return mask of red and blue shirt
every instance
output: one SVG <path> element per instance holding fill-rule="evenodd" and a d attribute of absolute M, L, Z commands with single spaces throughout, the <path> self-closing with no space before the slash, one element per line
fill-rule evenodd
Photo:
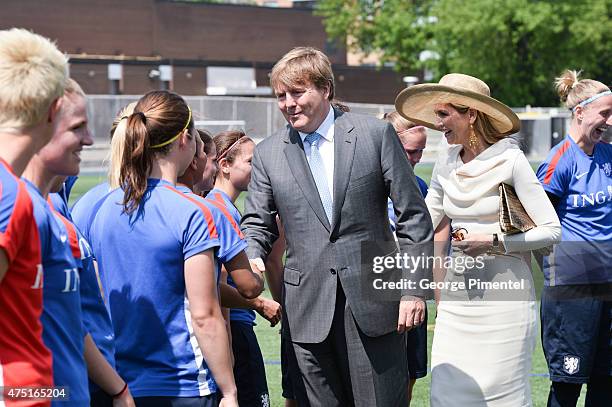
<path fill-rule="evenodd" d="M 51 353 L 44 343 L 42 337 L 43 330 L 40 320 L 43 304 L 43 273 L 41 251 L 41 237 L 37 227 L 32 200 L 23 181 L 16 177 L 9 165 L 0 158 L 0 248 L 5 252 L 9 265 L 0 285 L 0 386 L 5 392 L 12 387 L 44 387 L 53 385 Z M 49 402 L 33 401 L 17 401 L 4 397 L 4 403 L 8 406 L 34 406 L 49 405 Z"/>
<path fill-rule="evenodd" d="M 41 239 L 43 279 L 43 312 L 41 317 L 44 344 L 51 350 L 53 361 L 53 380 L 55 386 L 66 386 L 69 390 L 69 401 L 53 401 L 52 405 L 58 404 L 64 406 L 81 406 L 89 404 L 89 395 L 87 370 L 83 354 L 85 334 L 81 310 L 80 287 L 80 254 L 76 230 L 72 224 L 58 213 L 52 210 L 37 188 L 30 182 L 25 180 L 33 205 L 35 217 Z"/>
<path fill-rule="evenodd" d="M 562 228 L 562 242 L 555 247 L 545 271 L 546 282 L 553 285 L 597 283 L 612 282 L 612 272 L 610 268 L 612 261 L 612 145 L 601 142 L 596 145 L 592 156 L 588 156 L 568 135 L 564 140 L 552 149 L 545 160 L 538 168 L 537 175 L 545 191 L 559 198 L 559 203 L 556 209 Z"/>
<path fill-rule="evenodd" d="M 70 240 L 72 245 L 78 244 L 78 254 L 80 258 L 80 288 L 81 304 L 83 320 L 86 331 L 90 334 L 97 347 L 111 366 L 115 367 L 115 360 L 114 333 L 109 315 L 104 303 L 102 292 L 103 288 L 101 281 L 94 265 L 95 258 L 89 244 L 78 228 L 75 228 L 77 242 Z M 66 202 L 60 194 L 54 193 L 49 195 L 50 206 L 71 222 L 71 227 L 74 227 Z M 99 390 L 98 386 L 89 380 L 90 393 Z"/>

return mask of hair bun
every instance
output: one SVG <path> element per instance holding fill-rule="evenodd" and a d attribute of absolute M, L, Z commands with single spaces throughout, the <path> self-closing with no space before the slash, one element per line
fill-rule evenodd
<path fill-rule="evenodd" d="M 579 79 L 580 71 L 570 70 L 568 69 L 563 72 L 560 77 L 555 78 L 555 88 L 562 102 L 566 102 L 569 95 L 573 88 L 577 86 L 580 80 Z"/>

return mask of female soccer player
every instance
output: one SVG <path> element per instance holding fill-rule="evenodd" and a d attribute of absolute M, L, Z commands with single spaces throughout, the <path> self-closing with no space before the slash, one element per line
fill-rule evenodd
<path fill-rule="evenodd" d="M 59 395 L 63 405 L 81 406 L 89 403 L 90 399 L 87 382 L 88 372 L 92 380 L 111 396 L 117 396 L 109 402 L 127 406 L 134 404 L 125 382 L 117 374 L 95 345 L 84 321 L 81 310 L 81 279 L 88 282 L 96 275 L 85 269 L 77 230 L 71 222 L 47 204 L 48 195 L 67 175 L 75 175 L 79 172 L 80 154 L 82 147 L 93 143 L 87 128 L 86 102 L 84 93 L 75 81 L 69 80 L 64 95 L 61 100 L 57 123 L 51 140 L 29 163 L 24 174 L 33 203 L 42 245 L 42 277 L 34 283 L 43 286 L 43 313 L 41 319 L 43 326 L 43 340 L 52 353 L 54 385 L 66 387 L 66 393 Z"/>
<path fill-rule="evenodd" d="M 260 294 L 263 288 L 263 277 L 255 274 L 251 269 L 245 251 L 246 243 L 238 224 L 225 207 L 205 199 L 194 192 L 194 188 L 202 181 L 208 167 L 208 160 L 204 148 L 205 144 L 200 132 L 196 131 L 194 135 L 196 142 L 196 154 L 192 162 L 183 175 L 178 178 L 177 189 L 203 204 L 202 210 L 212 215 L 219 237 L 220 248 L 215 253 L 217 269 L 217 280 L 220 276 L 222 264 L 229 273 L 231 273 L 238 289 L 236 294 L 242 298 L 253 298 Z"/>
<path fill-rule="evenodd" d="M 230 312 L 230 320 L 232 335 L 232 348 L 235 360 L 234 369 L 238 390 L 238 398 L 241 406 L 269 406 L 269 397 L 262 354 L 253 329 L 255 318 L 255 313 L 252 309 L 232 308 Z M 247 190 L 251 172 L 251 159 L 255 143 L 241 131 L 226 131 L 218 134 L 213 138 L 217 149 L 217 161 L 219 168 L 215 182 L 215 187 L 206 197 L 212 201 L 224 207 L 239 225 L 241 216 L 234 204 L 240 193 Z M 261 304 L 261 313 L 268 314 L 267 318 L 274 326 L 280 319 L 280 305 L 274 301 L 259 296 Z M 230 286 L 235 286 L 232 276 L 228 276 L 227 281 Z"/>
<path fill-rule="evenodd" d="M 237 406 L 236 387 L 232 373 L 228 339 L 218 300 L 214 264 L 214 250 L 219 246 L 218 233 L 211 218 L 202 209 L 199 203 L 175 188 L 177 177 L 183 174 L 195 156 L 195 140 L 191 134 L 193 127 L 191 111 L 180 96 L 166 91 L 154 91 L 143 95 L 127 120 L 119 183 L 120 188 L 113 191 L 98 202 L 89 230 L 89 236 L 106 290 L 105 295 L 115 331 L 117 365 L 122 376 L 127 380 L 137 405 L 156 406 L 215 406 L 220 391 L 220 406 Z"/>
<path fill-rule="evenodd" d="M 56 120 L 59 100 L 64 91 L 67 78 L 67 60 L 49 39 L 40 36 L 24 29 L 0 30 L 0 107 L 0 223 L 0 311 L 0 397 L 7 406 L 49 406 L 49 401 L 12 399 L 10 393 L 11 389 L 26 387 L 44 387 L 52 385 L 52 358 L 43 341 L 40 319 L 43 299 L 42 284 L 35 284 L 40 272 L 41 254 L 40 237 L 36 232 L 37 227 L 31 200 L 23 182 L 19 179 L 31 157 L 50 140 Z"/>
<path fill-rule="evenodd" d="M 612 396 L 612 299 L 610 295 L 612 254 L 612 146 L 601 140 L 612 122 L 612 94 L 609 87 L 598 81 L 587 79 L 580 80 L 576 71 L 567 70 L 556 80 L 556 87 L 562 102 L 573 113 L 568 136 L 552 149 L 538 170 L 537 175 L 557 212 L 561 223 L 562 241 L 544 263 L 545 284 L 543 290 L 541 305 L 542 341 L 552 383 L 548 401 L 549 406 L 575 406 L 583 384 L 587 384 L 585 406 L 600 406 L 609 404 Z"/>

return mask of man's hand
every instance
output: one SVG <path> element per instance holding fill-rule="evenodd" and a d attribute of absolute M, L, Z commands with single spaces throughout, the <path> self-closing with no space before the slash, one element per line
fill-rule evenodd
<path fill-rule="evenodd" d="M 282 309 L 280 304 L 273 300 L 265 298 L 260 296 L 256 299 L 257 303 L 256 309 L 255 309 L 257 313 L 270 322 L 270 326 L 273 327 L 278 324 L 281 319 L 281 313 Z"/>
<path fill-rule="evenodd" d="M 423 299 L 412 296 L 404 296 L 400 302 L 398 322 L 397 329 L 398 333 L 402 333 L 408 331 L 424 322 L 425 310 L 426 305 Z"/>

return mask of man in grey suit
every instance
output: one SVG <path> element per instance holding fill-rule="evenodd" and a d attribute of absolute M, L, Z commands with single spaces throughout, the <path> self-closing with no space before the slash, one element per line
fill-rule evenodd
<path fill-rule="evenodd" d="M 404 406 L 408 404 L 406 391 L 408 379 L 404 331 L 423 322 L 425 304 L 422 297 L 407 295 L 388 301 L 369 296 L 361 266 L 362 242 L 382 242 L 381 247 L 396 248 L 387 215 L 387 197 L 393 200 L 397 216 L 397 237 L 401 251 L 416 255 L 429 253 L 417 244 L 433 241 L 431 220 L 418 188 L 413 172 L 392 126 L 374 118 L 345 112 L 333 106 L 334 80 L 329 59 L 321 52 L 313 48 L 301 47 L 291 50 L 272 69 L 271 82 L 281 111 L 288 123 L 286 128 L 261 142 L 255 149 L 252 162 L 252 174 L 242 224 L 248 243 L 249 258 L 260 268 L 278 234 L 276 214 L 282 219 L 287 243 L 287 255 L 283 278 L 283 296 L 287 328 L 290 334 L 305 392 L 298 404 L 316 406 Z M 383 249 L 377 254 L 385 255 L 390 252 Z"/>

